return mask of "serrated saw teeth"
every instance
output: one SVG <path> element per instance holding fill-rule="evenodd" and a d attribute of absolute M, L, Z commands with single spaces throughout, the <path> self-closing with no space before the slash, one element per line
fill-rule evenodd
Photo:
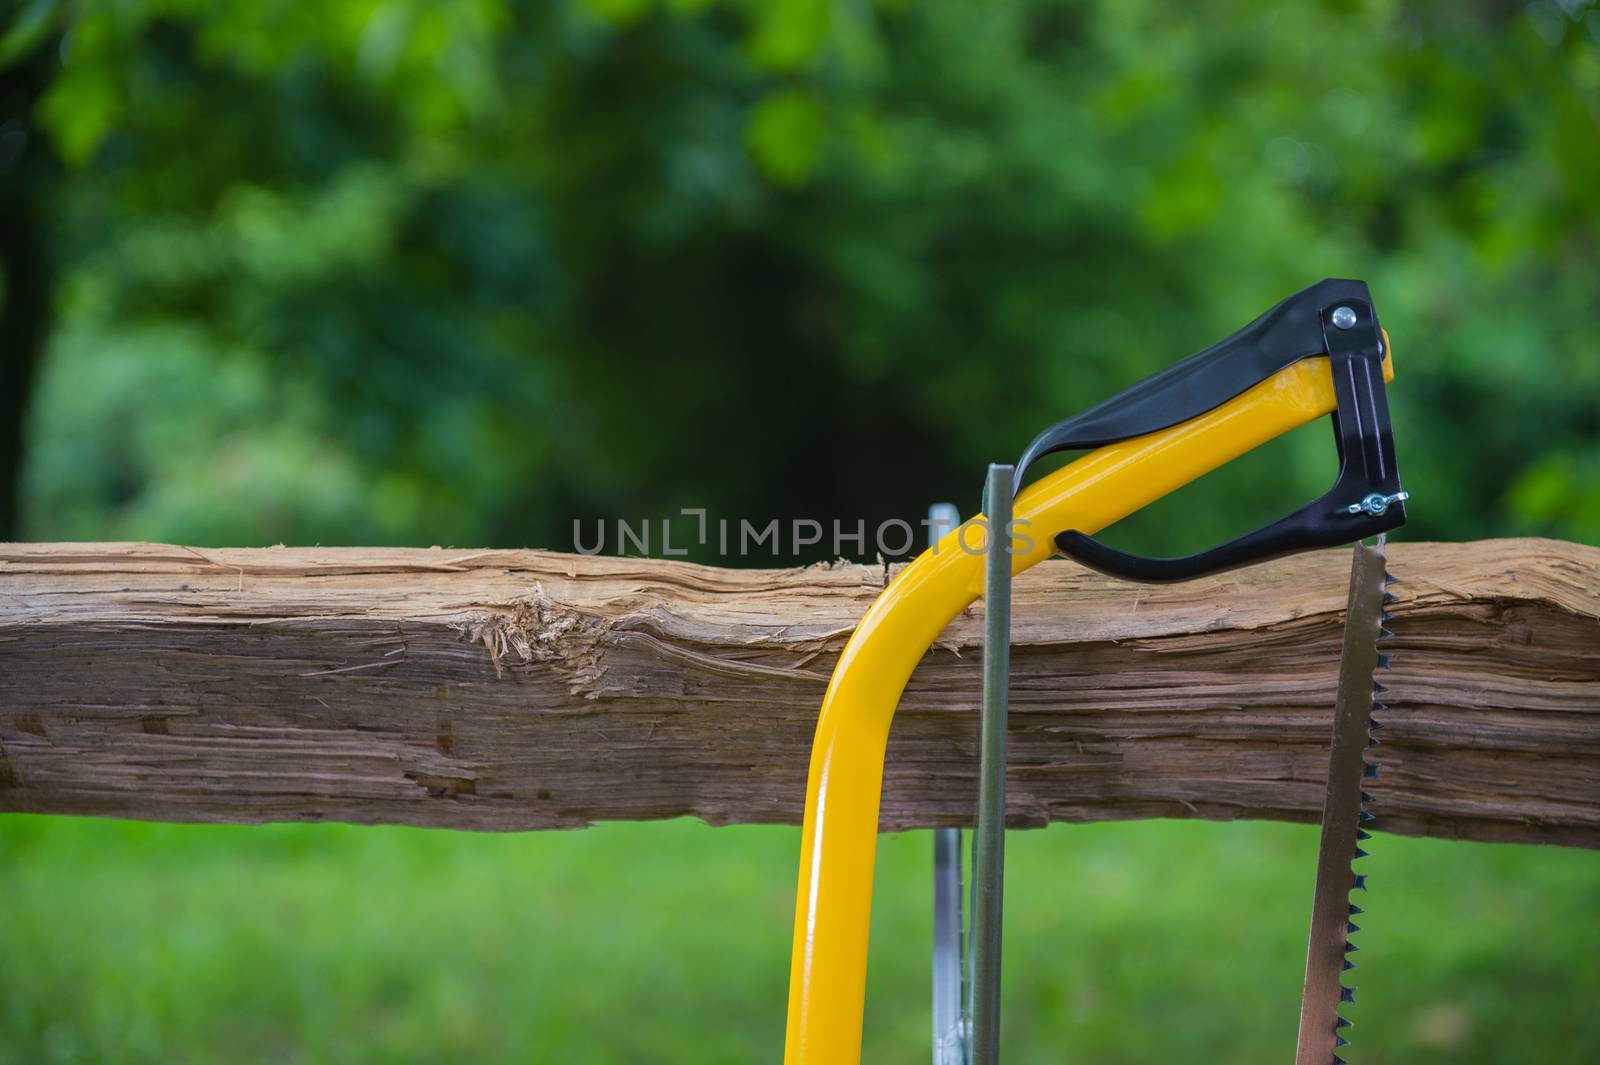
<path fill-rule="evenodd" d="M 1325 1065 L 1342 1060 L 1336 1052 L 1349 1044 L 1338 1031 L 1350 1025 L 1338 1010 L 1355 1002 L 1355 988 L 1343 984 L 1343 975 L 1357 968 L 1353 955 L 1359 948 L 1350 939 L 1362 930 L 1353 918 L 1363 910 L 1349 899 L 1368 890 L 1367 874 L 1355 872 L 1355 863 L 1370 856 L 1363 843 L 1372 838 L 1367 829 L 1377 819 L 1369 808 L 1374 799 L 1365 782 L 1380 778 L 1380 760 L 1362 753 L 1382 745 L 1375 733 L 1384 726 L 1372 714 L 1386 708 L 1381 698 L 1389 689 L 1376 678 L 1391 667 L 1391 656 L 1378 646 L 1392 636 L 1385 607 L 1397 599 L 1385 589 L 1397 582 L 1384 569 L 1381 543 L 1377 550 L 1361 545 L 1355 547 L 1335 709 L 1312 920 L 1297 1065 Z"/>

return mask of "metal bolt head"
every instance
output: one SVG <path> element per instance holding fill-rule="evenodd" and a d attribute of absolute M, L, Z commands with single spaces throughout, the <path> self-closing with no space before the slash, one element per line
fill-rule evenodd
<path fill-rule="evenodd" d="M 1331 313 L 1331 323 L 1341 330 L 1351 329 L 1357 322 L 1356 312 L 1348 306 L 1340 306 Z"/>
<path fill-rule="evenodd" d="M 1391 495 L 1384 495 L 1380 493 L 1372 493 L 1363 498 L 1360 502 L 1348 505 L 1345 509 L 1345 513 L 1356 515 L 1364 513 L 1376 516 L 1384 514 L 1390 505 L 1408 500 L 1409 492 L 1402 490 Z"/>

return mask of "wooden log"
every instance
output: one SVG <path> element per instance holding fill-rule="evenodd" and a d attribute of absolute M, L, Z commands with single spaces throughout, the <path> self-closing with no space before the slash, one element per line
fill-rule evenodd
<path fill-rule="evenodd" d="M 133 543 L 0 545 L 0 809 L 191 821 L 341 820 L 497 830 L 580 826 L 596 820 L 697 816 L 709 822 L 795 822 L 800 815 L 812 728 L 828 677 L 852 627 L 890 575 L 883 567 L 840 564 L 792 570 L 726 570 L 677 562 L 516 551 L 349 549 L 211 550 Z M 1016 582 L 1009 815 L 1015 824 L 1163 817 L 1316 819 L 1320 804 L 1349 553 L 1330 550 L 1171 587 L 1125 585 L 1059 560 L 1036 567 Z M 1435 836 L 1600 846 L 1600 549 L 1544 539 L 1390 546 L 1391 570 L 1398 578 L 1382 776 L 1373 786 L 1382 829 Z M 894 725 L 882 812 L 884 829 L 967 823 L 974 808 L 981 604 L 954 622 L 915 673 Z"/>

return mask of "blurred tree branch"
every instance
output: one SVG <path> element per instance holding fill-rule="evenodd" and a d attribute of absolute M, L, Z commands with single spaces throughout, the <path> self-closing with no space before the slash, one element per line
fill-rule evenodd
<path fill-rule="evenodd" d="M 62 173 L 48 140 L 34 120 L 34 110 L 49 84 L 56 43 L 49 39 L 26 56 L 0 67 L 0 422 L 0 539 L 14 539 L 19 527 L 19 475 L 24 459 L 24 424 L 38 367 L 49 335 L 53 311 L 53 249 L 49 224 L 55 218 Z"/>

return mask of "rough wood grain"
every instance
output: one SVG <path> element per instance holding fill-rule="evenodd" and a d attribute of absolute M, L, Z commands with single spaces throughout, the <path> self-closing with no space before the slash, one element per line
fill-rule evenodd
<path fill-rule="evenodd" d="M 529 551 L 334 549 L 204 550 L 148 544 L 0 545 L 0 809 L 195 821 L 343 820 L 505 830 L 692 815 L 714 822 L 794 822 L 800 813 L 812 723 L 837 652 L 886 577 L 882 568 L 850 565 L 766 572 Z M 1319 805 L 1349 554 L 1326 551 L 1174 587 L 1128 586 L 1057 561 L 1030 570 L 1015 587 L 1010 812 L 1015 824 L 1159 817 L 1315 819 Z M 1373 786 L 1385 829 L 1439 836 L 1600 846 L 1600 549 L 1549 540 L 1391 545 L 1391 569 L 1399 578 L 1383 777 Z M 955 622 L 916 673 L 894 727 L 881 823 L 888 829 L 966 822 L 973 806 L 980 607 Z"/>

